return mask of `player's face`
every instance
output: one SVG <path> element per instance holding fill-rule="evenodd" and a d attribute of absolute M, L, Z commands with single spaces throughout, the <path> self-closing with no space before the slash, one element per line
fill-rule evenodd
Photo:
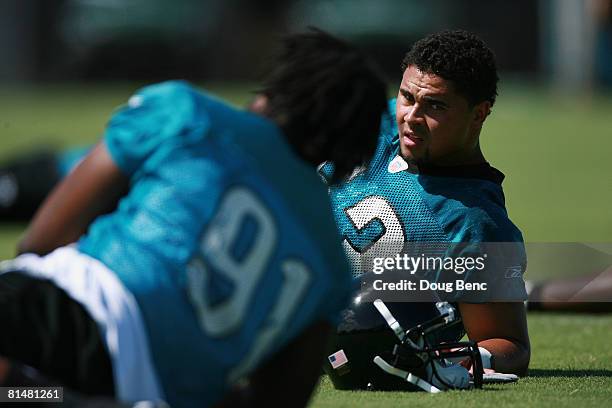
<path fill-rule="evenodd" d="M 396 118 L 398 125 L 401 155 L 406 159 L 418 162 L 442 165 L 454 165 L 475 163 L 482 160 L 478 143 L 478 136 L 484 119 L 488 113 L 489 102 L 484 102 L 471 108 L 466 98 L 456 93 L 452 82 L 444 79 L 434 74 L 421 71 L 411 64 L 404 72 L 397 99 Z"/>

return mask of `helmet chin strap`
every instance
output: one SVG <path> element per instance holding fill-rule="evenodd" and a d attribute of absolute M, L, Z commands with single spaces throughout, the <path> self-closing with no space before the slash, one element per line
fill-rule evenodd
<path fill-rule="evenodd" d="M 372 361 L 381 369 L 389 374 L 399 377 L 429 393 L 436 393 L 449 388 L 453 388 L 464 389 L 470 386 L 468 370 L 459 364 L 453 364 L 444 366 L 435 361 L 431 361 L 431 367 L 429 363 L 426 368 L 428 378 L 431 378 L 434 385 L 411 373 L 393 366 L 377 355 Z M 388 308 L 382 300 L 376 299 L 373 303 L 375 307 L 395 334 L 398 339 L 403 343 L 409 343 L 416 351 L 423 347 L 424 339 L 419 338 L 418 345 L 406 335 L 406 332 L 399 323 L 393 316 Z M 451 321 L 454 319 L 454 313 L 446 307 L 445 302 L 440 302 L 435 306 L 441 311 L 449 314 Z"/>
<path fill-rule="evenodd" d="M 479 346 L 478 348 L 482 363 L 483 368 L 488 369 L 492 369 L 493 367 L 492 360 L 493 362 L 493 356 L 488 350 L 484 348 Z M 451 363 L 458 363 L 466 357 L 448 357 L 445 359 Z M 459 350 L 461 351 L 465 350 L 465 348 Z"/>
<path fill-rule="evenodd" d="M 375 356 L 373 362 L 381 369 L 389 374 L 399 377 L 429 393 L 437 393 L 441 392 L 441 390 L 428 382 L 413 374 L 406 371 L 393 366 L 388 363 L 383 359 L 379 356 Z"/>
<path fill-rule="evenodd" d="M 375 307 L 379 312 L 385 320 L 387 324 L 392 330 L 401 343 L 405 341 L 415 348 L 419 349 L 422 345 L 418 345 L 406 336 L 406 332 L 399 323 L 393 316 L 388 308 L 382 300 L 376 299 L 373 303 Z"/>
<path fill-rule="evenodd" d="M 398 377 L 412 384 L 429 393 L 438 393 L 448 388 L 449 386 L 455 389 L 465 389 L 470 388 L 469 372 L 465 368 L 459 365 L 453 365 L 445 367 L 441 366 L 437 361 L 431 362 L 436 365 L 437 374 L 432 376 L 432 367 L 427 367 L 428 376 L 432 378 L 432 384 L 409 372 L 393 366 L 379 356 L 375 356 L 373 362 L 380 368 L 387 373 Z M 444 381 L 437 381 L 436 376 L 444 377 Z"/>
<path fill-rule="evenodd" d="M 405 331 L 397 321 L 392 315 L 390 311 L 381 299 L 376 299 L 373 303 L 376 308 L 383 317 L 388 325 L 393 331 L 400 341 L 403 341 L 405 336 Z"/>

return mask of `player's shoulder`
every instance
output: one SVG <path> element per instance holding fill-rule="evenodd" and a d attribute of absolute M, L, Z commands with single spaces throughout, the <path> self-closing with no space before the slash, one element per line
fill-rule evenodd
<path fill-rule="evenodd" d="M 162 82 L 156 83 L 142 87 L 135 94 L 144 96 L 164 98 L 173 97 L 184 97 L 195 91 L 195 88 L 188 82 L 184 80 L 170 80 Z"/>
<path fill-rule="evenodd" d="M 463 212 L 464 218 L 462 222 L 458 225 L 462 231 L 464 238 L 462 241 L 491 242 L 522 242 L 523 238 L 520 230 L 512 221 L 509 217 L 506 210 L 497 206 L 476 206 L 474 207 L 466 207 Z"/>
<path fill-rule="evenodd" d="M 193 104 L 197 93 L 196 89 L 192 85 L 185 81 L 181 80 L 172 80 L 149 85 L 137 90 L 130 98 L 127 105 L 132 108 L 138 108 L 142 106 L 154 106 L 159 107 L 176 103 L 189 105 Z"/>
<path fill-rule="evenodd" d="M 139 89 L 128 99 L 127 103 L 121 106 L 114 114 L 109 123 L 109 127 L 122 127 L 132 129 L 138 129 L 144 134 L 148 128 L 155 128 L 156 132 L 160 130 L 175 131 L 192 122 L 206 120 L 197 116 L 197 99 L 201 96 L 188 82 L 175 80 L 150 85 Z"/>
<path fill-rule="evenodd" d="M 439 183 L 431 183 L 424 186 L 431 194 L 433 200 L 440 200 L 444 203 L 434 203 L 439 220 L 452 241 L 499 242 L 515 242 L 522 241 L 522 236 L 520 230 L 510 219 L 505 205 L 505 200 L 501 184 L 488 180 L 469 178 L 454 179 L 450 182 L 436 177 Z M 441 185 L 444 187 L 436 190 L 435 185 Z"/>
<path fill-rule="evenodd" d="M 171 123 L 188 122 L 196 120 L 203 120 L 202 115 L 203 111 L 200 107 L 205 106 L 207 100 L 214 98 L 202 90 L 197 89 L 187 81 L 181 80 L 171 80 L 146 86 L 136 91 L 129 99 L 127 104 L 127 108 L 133 110 L 138 110 L 142 113 L 146 114 L 150 117 L 163 117 L 170 120 Z"/>
<path fill-rule="evenodd" d="M 205 89 L 199 88 L 184 80 L 171 80 L 146 86 L 136 91 L 128 101 L 126 108 L 139 109 L 153 115 L 170 115 L 177 121 L 188 121 L 192 120 L 201 121 L 206 119 L 210 121 L 216 116 L 222 117 L 234 115 L 248 116 L 244 110 L 235 108 L 225 101 Z"/>
<path fill-rule="evenodd" d="M 223 126 L 239 121 L 238 116 L 245 116 L 243 111 L 234 108 L 218 97 L 194 86 L 185 80 L 172 80 L 146 86 L 138 90 L 129 98 L 127 103 L 119 108 L 112 117 L 108 125 L 110 129 L 119 128 L 122 133 L 136 134 L 143 138 L 166 139 L 170 136 L 200 135 L 208 134 L 210 129 L 220 122 Z"/>
<path fill-rule="evenodd" d="M 185 81 L 169 81 L 147 86 L 136 91 L 129 99 L 126 104 L 122 106 L 114 113 L 106 127 L 104 137 L 105 142 L 114 161 L 127 174 L 132 174 L 154 153 L 164 146 L 168 146 L 196 142 L 204 139 L 209 134 L 210 126 L 210 119 L 205 110 L 201 109 L 207 96 Z"/>

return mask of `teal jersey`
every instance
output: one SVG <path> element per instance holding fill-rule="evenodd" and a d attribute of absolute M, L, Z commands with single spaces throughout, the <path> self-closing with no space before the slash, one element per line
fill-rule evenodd
<path fill-rule="evenodd" d="M 261 362 L 284 347 L 304 329 L 318 321 L 331 320 L 333 324 L 348 300 L 350 281 L 349 268 L 341 248 L 326 189 L 315 170 L 297 157 L 273 123 L 257 115 L 235 109 L 209 95 L 197 91 L 184 82 L 168 82 L 142 89 L 111 119 L 103 139 L 113 160 L 131 179 L 130 192 L 120 201 L 116 212 L 97 218 L 78 245 L 80 251 L 100 260 L 113 271 L 136 299 L 143 316 L 154 364 L 167 400 L 173 407 L 209 406 L 217 401 L 232 383 L 250 373 Z"/>
<path fill-rule="evenodd" d="M 458 257 L 475 250 L 478 245 L 452 245 L 452 243 L 504 243 L 500 245 L 487 245 L 487 250 L 499 253 L 488 253 L 487 280 L 493 280 L 503 286 L 505 295 L 514 300 L 526 298 L 522 274 L 527 264 L 521 232 L 510 220 L 506 211 L 501 183 L 504 175 L 487 164 L 447 168 L 409 164 L 399 156 L 399 140 L 395 116 L 395 100 L 390 100 L 387 113 L 383 116 L 376 154 L 368 166 L 356 171 L 347 183 L 337 186 L 331 186 L 330 190 L 336 221 L 341 233 L 345 250 L 352 261 L 355 277 L 371 270 L 372 256 L 391 256 L 395 254 L 415 252 L 420 255 L 419 244 L 430 251 L 434 243 L 440 243 L 449 256 Z M 334 167 L 327 164 L 319 170 L 323 177 L 328 179 Z M 440 271 L 427 275 L 430 280 L 440 279 Z"/>

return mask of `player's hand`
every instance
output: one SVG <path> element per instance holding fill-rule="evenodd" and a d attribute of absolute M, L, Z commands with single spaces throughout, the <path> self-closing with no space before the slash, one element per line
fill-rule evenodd
<path fill-rule="evenodd" d="M 483 384 L 508 383 L 512 383 L 518 381 L 518 376 L 514 374 L 500 373 L 497 372 L 493 369 L 487 368 L 483 368 Z M 469 359 L 467 360 L 463 360 L 460 364 L 469 370 L 470 375 L 473 375 L 473 369 L 471 366 Z"/>

